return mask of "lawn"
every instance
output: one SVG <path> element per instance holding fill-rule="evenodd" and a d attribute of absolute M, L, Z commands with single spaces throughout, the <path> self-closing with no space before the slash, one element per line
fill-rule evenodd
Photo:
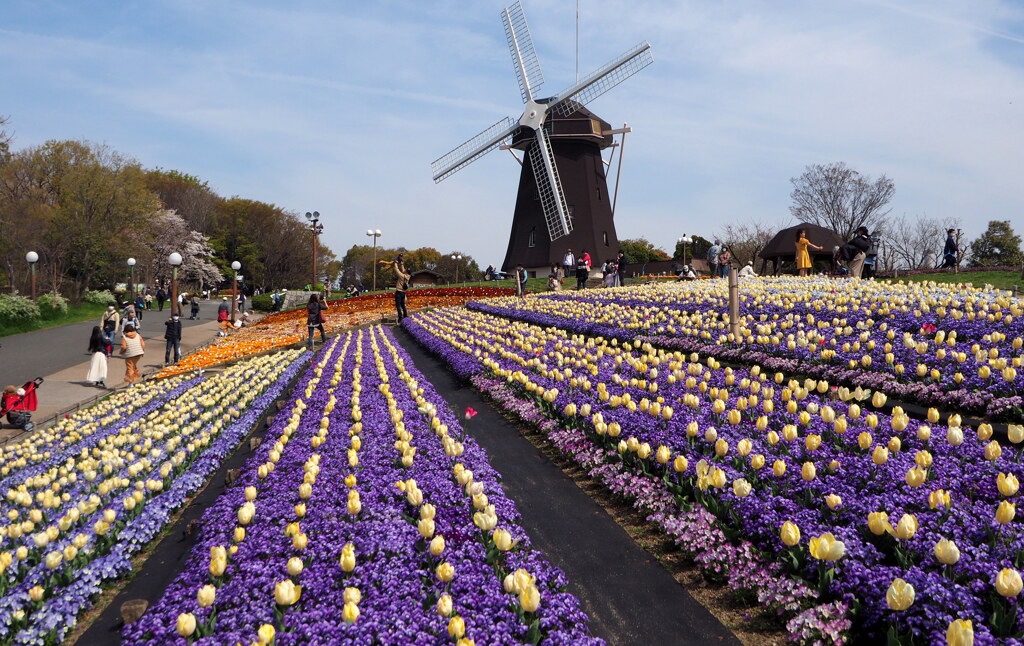
<path fill-rule="evenodd" d="M 969 271 L 956 273 L 936 273 L 899 275 L 897 280 L 903 282 L 920 282 L 933 281 L 937 283 L 955 284 L 960 283 L 970 283 L 977 287 L 990 284 L 996 288 L 1012 291 L 1015 286 L 1024 286 L 1024 280 L 1021 276 L 1021 272 L 1013 271 Z"/>
<path fill-rule="evenodd" d="M 43 318 L 24 321 L 10 322 L 0 320 L 0 338 L 16 334 L 94 319 L 98 322 L 103 313 L 105 306 L 101 304 L 87 303 L 83 302 L 75 305 L 70 305 L 66 315 L 52 318 Z"/>

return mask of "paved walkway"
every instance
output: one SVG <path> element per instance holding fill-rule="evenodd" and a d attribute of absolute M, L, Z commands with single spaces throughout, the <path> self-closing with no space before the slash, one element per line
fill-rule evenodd
<path fill-rule="evenodd" d="M 39 390 L 37 411 L 33 413 L 33 421 L 39 424 L 62 412 L 80 405 L 87 406 L 110 391 L 95 387 L 85 380 L 91 357 L 86 350 L 92 329 L 99 321 L 87 321 L 0 338 L 0 389 L 9 384 L 19 386 L 40 375 L 46 380 Z M 170 313 L 169 307 L 163 312 L 153 310 L 145 313 L 142 323 L 142 334 L 146 342 L 146 353 L 138 366 L 143 375 L 162 368 L 165 350 L 164 324 Z M 217 301 L 204 302 L 200 319 L 195 321 L 183 318 L 181 350 L 183 355 L 213 339 L 218 328 L 215 320 Z M 124 361 L 115 351 L 120 342 L 118 337 L 113 356 L 109 358 L 107 385 L 112 388 L 123 385 Z M 4 417 L 0 422 L 0 445 L 22 435 L 22 431 L 11 426 Z"/>

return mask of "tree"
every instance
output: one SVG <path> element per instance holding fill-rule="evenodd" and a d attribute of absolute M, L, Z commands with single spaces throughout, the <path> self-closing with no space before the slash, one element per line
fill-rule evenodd
<path fill-rule="evenodd" d="M 970 244 L 970 263 L 974 266 L 1016 266 L 1022 264 L 1021 237 L 1015 234 L 1009 221 L 989 221 L 987 230 L 978 238 Z"/>
<path fill-rule="evenodd" d="M 808 166 L 800 177 L 791 179 L 794 188 L 791 194 L 793 205 L 789 208 L 792 215 L 797 221 L 814 224 L 833 230 L 847 241 L 861 225 L 873 232 L 883 223 L 891 210 L 886 208 L 895 193 L 894 183 L 884 175 L 874 180 L 848 167 L 842 161 L 826 165 L 817 164 Z"/>
<path fill-rule="evenodd" d="M 880 253 L 880 269 L 886 270 L 899 269 L 935 269 L 942 261 L 942 252 L 948 229 L 957 229 L 961 225 L 958 218 L 950 217 L 938 219 L 919 215 L 912 219 L 905 216 L 889 218 L 887 226 L 888 230 L 883 238 L 886 249 L 885 253 Z"/>
<path fill-rule="evenodd" d="M 164 209 L 172 210 L 182 217 L 191 229 L 208 235 L 213 233 L 215 211 L 220 199 L 209 187 L 207 183 L 197 177 L 173 170 L 158 169 L 146 172 L 147 185 L 160 198 Z"/>
<path fill-rule="evenodd" d="M 691 243 L 685 245 L 685 259 L 688 265 L 694 258 L 706 258 L 708 251 L 712 245 L 712 241 L 706 239 L 699 235 L 693 235 Z M 672 259 L 682 261 L 684 254 L 684 247 L 683 243 L 677 240 L 673 252 Z"/>
<path fill-rule="evenodd" d="M 179 280 L 189 283 L 200 289 L 206 286 L 218 285 L 225 277 L 213 261 L 214 251 L 210 246 L 208 237 L 191 229 L 183 218 L 172 210 L 160 211 L 152 220 L 147 235 L 147 246 L 151 252 L 149 261 L 153 275 L 166 285 L 172 274 L 168 261 L 169 254 L 179 252 L 184 260 L 179 269 Z"/>
<path fill-rule="evenodd" d="M 623 253 L 628 264 L 639 264 L 671 259 L 667 253 L 660 249 L 655 247 L 651 242 L 643 238 L 620 240 L 620 248 Z"/>
<path fill-rule="evenodd" d="M 10 156 L 10 144 L 12 140 L 12 136 L 7 131 L 5 127 L 8 122 L 8 118 L 0 114 L 0 164 L 2 164 L 9 160 Z"/>
<path fill-rule="evenodd" d="M 758 222 L 751 222 L 742 224 L 728 224 L 717 236 L 724 244 L 730 248 L 734 260 L 741 266 L 748 262 L 756 263 L 759 253 L 774 237 L 781 227 L 773 224 Z"/>

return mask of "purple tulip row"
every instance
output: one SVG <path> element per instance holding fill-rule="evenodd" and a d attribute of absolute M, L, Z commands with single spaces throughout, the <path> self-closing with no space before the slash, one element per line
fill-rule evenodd
<path fill-rule="evenodd" d="M 125 644 L 250 643 L 271 632 L 275 644 L 449 643 L 514 644 L 528 642 L 589 644 L 601 642 L 587 636 L 586 619 L 574 597 L 564 591 L 565 577 L 530 546 L 512 501 L 506 498 L 483 450 L 463 433 L 459 420 L 411 363 L 387 330 L 377 327 L 338 336 L 329 342 L 295 388 L 296 401 L 275 419 L 264 441 L 239 478 L 204 515 L 202 532 L 182 571 L 159 600 L 140 620 L 124 629 Z M 504 586 L 506 576 L 520 569 L 529 572 L 541 597 L 538 607 L 525 607 Z M 508 551 L 499 550 L 492 533 L 501 528 L 517 543 Z M 481 529 L 478 513 L 495 515 L 498 526 Z M 475 506 L 470 489 L 487 497 L 484 511 Z M 222 569 L 210 556 L 226 549 Z M 199 590 L 212 585 L 212 597 L 200 598 Z M 464 486 L 458 478 L 472 472 Z"/>
<path fill-rule="evenodd" d="M 693 361 L 694 357 L 573 338 L 570 334 L 453 308 L 418 314 L 405 324 L 422 343 L 495 397 L 518 401 L 523 411 L 536 407 L 573 438 L 557 440 L 578 461 L 593 460 L 592 471 L 619 488 L 636 490 L 630 497 L 658 500 L 644 484 L 656 483 L 658 495 L 674 497 L 675 513 L 642 502 L 662 526 L 679 521 L 679 512 L 695 502 L 714 514 L 716 530 L 756 550 L 826 594 L 819 601 L 860 608 L 853 620 L 857 631 L 880 637 L 890 629 L 941 638 L 952 620 L 965 617 L 974 621 L 978 643 L 989 643 L 995 633 L 1012 644 L 1024 627 L 1013 617 L 1019 598 L 996 595 L 993 584 L 1000 569 L 1018 567 L 1024 548 L 1019 519 L 997 518 L 997 509 L 1016 500 L 1016 491 L 1004 494 L 997 486 L 998 474 L 1024 479 L 1019 450 L 1001 448 L 988 438 L 991 429 L 927 424 L 838 401 L 815 390 L 820 384 L 797 384 L 761 371 L 722 369 Z M 845 554 L 835 562 L 812 558 L 808 541 L 830 532 L 845 544 Z M 886 600 L 887 589 L 897 577 L 913 584 L 918 598 L 907 610 L 892 610 Z M 934 546 L 945 537 L 959 547 L 959 560 L 951 566 L 939 562 Z M 886 512 L 890 530 L 876 534 L 868 524 L 869 513 Z M 793 548 L 784 543 L 779 531 L 788 520 L 801 530 Z M 788 610 L 788 617 L 807 607 L 807 600 Z M 623 486 L 620 467 L 635 477 Z M 904 514 L 914 517 L 901 528 L 895 527 Z M 730 564 L 720 575 L 732 581 Z M 994 612 L 1011 618 L 993 622 Z M 708 566 L 722 559 L 708 554 Z M 666 420 L 663 405 L 674 409 Z M 663 414 L 651 414 L 656 402 Z"/>
<path fill-rule="evenodd" d="M 70 499 L 68 509 L 89 498 L 97 501 L 91 513 L 86 513 L 57 539 L 5 572 L 6 589 L 0 607 L 3 629 L 2 643 L 33 644 L 62 639 L 75 626 L 79 613 L 89 607 L 104 582 L 125 576 L 133 570 L 132 557 L 161 533 L 173 515 L 206 481 L 245 436 L 298 369 L 297 352 L 283 353 L 270 372 L 241 363 L 221 376 L 206 380 L 190 380 L 153 398 L 148 417 L 157 417 L 170 411 L 179 413 L 181 402 L 195 400 L 197 390 L 217 383 L 229 392 L 244 411 L 224 401 L 217 402 L 225 410 L 223 418 L 182 431 L 208 434 L 206 438 L 196 442 L 185 459 L 158 461 L 152 468 L 131 474 L 123 460 L 114 459 L 122 468 L 106 471 L 105 482 L 132 477 L 136 482 L 160 481 L 160 489 L 140 488 L 145 492 L 140 501 L 130 507 L 121 504 L 121 494 L 116 486 L 105 492 L 100 487 L 100 479 L 90 482 L 82 478 L 66 490 Z M 42 553 L 64 552 L 65 558 L 54 570 L 44 563 Z M 123 436 L 139 426 L 139 419 L 125 421 L 113 435 Z M 96 445 L 96 436 L 90 435 L 82 444 Z M 54 519 L 66 510 L 62 508 L 50 514 Z M 106 525 L 102 532 L 94 527 L 102 520 Z M 103 520 L 113 510 L 117 520 Z M 181 417 L 182 426 L 191 420 L 186 416 Z M 166 384 L 172 386 L 182 380 L 171 380 Z"/>
<path fill-rule="evenodd" d="M 866 295 L 849 293 L 850 281 L 781 279 L 757 282 L 760 291 L 749 294 L 741 290 L 742 343 L 737 344 L 728 334 L 726 293 L 714 285 L 675 285 L 541 295 L 527 300 L 493 299 L 469 304 L 470 308 L 544 326 L 553 325 L 576 332 L 623 340 L 638 339 L 669 349 L 708 354 L 727 360 L 808 375 L 838 383 L 868 387 L 928 406 L 943 405 L 965 412 L 1013 421 L 1024 411 L 1024 368 L 1012 365 L 1024 336 L 1024 319 L 1010 315 L 1007 306 L 997 310 L 996 295 L 935 288 L 916 301 L 874 285 L 875 292 Z M 1001 359 L 1013 370 L 1003 373 Z M 688 323 L 682 326 L 674 317 L 680 317 Z M 955 344 L 949 345 L 951 333 L 955 333 Z M 903 341 L 908 333 L 911 346 Z M 953 312 L 967 313 L 955 318 Z"/>

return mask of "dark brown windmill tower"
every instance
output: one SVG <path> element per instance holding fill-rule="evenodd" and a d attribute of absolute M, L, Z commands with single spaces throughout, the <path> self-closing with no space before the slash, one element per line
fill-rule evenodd
<path fill-rule="evenodd" d="M 557 95 L 549 98 L 534 98 L 544 79 L 521 5 L 517 2 L 501 13 L 524 103 L 524 111 L 517 123 L 507 117 L 432 163 L 433 178 L 439 182 L 512 138 L 511 147 L 525 151 L 511 234 L 503 269 L 509 271 L 518 263 L 537 270 L 560 262 L 565 250 L 571 247 L 576 254 L 585 247 L 596 265 L 618 250 L 601 150 L 612 144 L 610 126 L 585 108 L 586 104 L 653 62 L 650 45 L 645 41 Z"/>

